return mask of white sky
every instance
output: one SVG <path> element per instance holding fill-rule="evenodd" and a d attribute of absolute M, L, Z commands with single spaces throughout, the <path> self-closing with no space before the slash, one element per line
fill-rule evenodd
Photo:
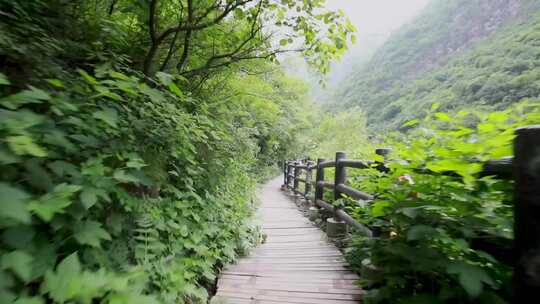
<path fill-rule="evenodd" d="M 327 89 L 321 88 L 317 83 L 319 76 L 312 74 L 302 62 L 300 57 L 296 58 L 296 63 L 289 66 L 288 73 L 309 81 L 312 94 L 317 100 L 337 86 L 355 70 L 370 58 L 372 53 L 388 38 L 390 34 L 408 22 L 412 21 L 427 5 L 432 0 L 326 0 L 326 8 L 333 10 L 342 10 L 356 27 L 358 31 L 356 34 L 357 40 L 356 45 L 351 45 L 340 61 L 334 63 L 330 72 L 326 77 L 327 83 Z"/>
<path fill-rule="evenodd" d="M 331 9 L 342 9 L 345 13 L 357 27 L 359 35 L 366 34 L 379 34 L 386 35 L 410 20 L 422 10 L 431 0 L 327 0 L 327 7 Z"/>

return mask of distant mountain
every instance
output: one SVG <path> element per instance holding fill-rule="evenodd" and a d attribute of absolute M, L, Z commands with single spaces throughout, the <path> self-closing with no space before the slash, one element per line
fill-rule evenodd
<path fill-rule="evenodd" d="M 405 121 L 422 114 L 425 107 L 437 102 L 447 109 L 474 104 L 496 107 L 502 107 L 525 98 L 539 97 L 540 91 L 540 0 L 434 0 L 419 17 L 393 34 L 389 39 L 375 54 L 370 61 L 350 74 L 336 92 L 331 107 L 340 109 L 357 106 L 364 108 L 368 116 L 368 123 L 373 127 L 398 127 Z"/>

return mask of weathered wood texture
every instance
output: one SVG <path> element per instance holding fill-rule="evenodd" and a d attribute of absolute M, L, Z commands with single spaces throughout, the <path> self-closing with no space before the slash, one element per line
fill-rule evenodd
<path fill-rule="evenodd" d="M 213 298 L 212 303 L 245 304 L 243 303 L 258 304 L 298 303 L 313 304 L 348 304 L 359 303 L 363 291 L 354 283 L 358 278 L 355 274 L 348 270 L 347 265 L 338 249 L 326 240 L 325 235 L 298 211 L 287 195 L 279 190 L 281 178 L 277 178 L 265 185 L 260 192 L 261 206 L 257 214 L 267 238 L 266 242 L 255 249 L 249 256 L 226 268 L 219 277 L 217 295 Z"/>

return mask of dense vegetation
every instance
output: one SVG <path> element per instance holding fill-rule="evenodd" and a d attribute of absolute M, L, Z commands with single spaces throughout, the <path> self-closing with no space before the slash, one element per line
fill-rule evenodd
<path fill-rule="evenodd" d="M 344 207 L 356 220 L 369 226 L 377 233 L 375 238 L 354 235 L 347 252 L 347 260 L 361 275 L 360 285 L 369 291 L 362 300 L 366 303 L 509 303 L 512 298 L 512 270 L 516 263 L 512 249 L 513 243 L 512 182 L 481 174 L 483 161 L 511 156 L 515 128 L 526 125 L 537 125 L 540 121 L 540 6 L 538 1 L 517 0 L 513 1 L 442 1 L 434 0 L 421 16 L 395 33 L 376 53 L 368 64 L 357 70 L 336 92 L 335 100 L 326 107 L 335 113 L 319 119 L 320 123 L 310 136 L 309 155 L 313 158 L 324 157 L 332 159 L 336 151 L 347 151 L 349 158 L 384 160 L 373 153 L 375 148 L 390 147 L 393 151 L 387 164 L 390 170 L 384 174 L 375 169 L 348 171 L 350 186 L 375 195 L 375 200 L 368 202 L 347 198 L 332 202 L 337 206 Z M 333 197 L 328 193 L 327 200 L 332 201 Z"/>
<path fill-rule="evenodd" d="M 361 124 L 366 121 L 359 112 L 341 113 L 324 120 L 313 139 L 310 156 L 331 158 L 335 152 L 334 146 L 348 152 L 348 158 L 384 161 L 381 157 L 374 154 L 375 147 L 388 147 L 393 150 L 386 164 L 390 170 L 384 174 L 375 168 L 359 170 L 348 169 L 348 182 L 352 187 L 375 195 L 375 199 L 369 202 L 347 198 L 334 201 L 331 191 L 326 192 L 325 200 L 342 207 L 358 221 L 370 227 L 377 234 L 373 239 L 356 233 L 346 249 L 347 260 L 361 276 L 360 285 L 368 291 L 362 303 L 508 303 L 512 294 L 511 276 L 515 261 L 512 251 L 513 229 L 512 181 L 482 175 L 483 162 L 513 155 L 514 128 L 540 123 L 540 103 L 536 101 L 517 104 L 506 110 L 488 112 L 471 109 L 448 113 L 440 112 L 438 103 L 431 106 L 425 119 L 410 121 L 407 125 L 414 128 L 405 133 L 401 132 L 389 133 L 383 138 L 367 136 Z M 352 141 L 334 136 L 343 134 L 344 125 L 351 126 L 351 134 L 356 134 Z"/>
<path fill-rule="evenodd" d="M 356 217 L 382 231 L 381 236 L 373 239 L 357 238 L 353 250 L 348 254 L 363 273 L 367 286 L 375 287 L 368 298 L 372 301 L 378 303 L 386 299 L 406 303 L 505 303 L 510 299 L 511 273 L 513 262 L 510 252 L 513 236 L 513 221 L 511 193 L 511 182 L 499 180 L 493 177 L 480 177 L 481 162 L 512 155 L 513 130 L 519 126 L 537 123 L 540 117 L 538 105 L 523 104 L 510 110 L 488 113 L 462 111 L 453 115 L 437 112 L 429 115 L 422 128 L 410 133 L 404 140 L 402 136 L 388 142 L 394 149 L 394 160 L 390 164 L 390 174 L 370 173 L 368 178 L 355 179 L 351 182 L 358 187 L 377 194 L 377 198 L 372 204 L 350 208 Z M 430 174 L 421 173 L 418 168 L 429 169 Z"/>
<path fill-rule="evenodd" d="M 308 122 L 306 88 L 301 82 L 286 78 L 275 63 L 278 54 L 292 51 L 301 52 L 312 66 L 322 72 L 327 70 L 329 61 L 342 53 L 354 28 L 340 14 L 323 10 L 323 1 L 187 0 L 35 0 L 21 1 L 1 0 L 0 8 L 0 303 L 205 303 L 219 269 L 258 241 L 257 229 L 247 221 L 255 204 L 252 194 L 255 185 L 277 161 L 294 152 L 295 130 L 305 128 Z M 283 36 L 275 35 L 268 27 L 287 33 Z"/>
<path fill-rule="evenodd" d="M 501 109 L 521 100 L 538 97 L 540 93 L 537 83 L 539 79 L 538 67 L 540 63 L 538 52 L 540 17 L 538 1 L 519 0 L 511 1 L 477 1 L 433 1 L 422 15 L 393 35 L 383 47 L 377 51 L 371 62 L 351 75 L 347 82 L 339 88 L 332 107 L 360 106 L 366 111 L 369 127 L 392 129 L 398 128 L 408 120 L 426 115 L 425 109 L 435 102 L 440 103 L 443 110 L 460 109 L 466 105 L 474 104 L 490 109 Z"/>

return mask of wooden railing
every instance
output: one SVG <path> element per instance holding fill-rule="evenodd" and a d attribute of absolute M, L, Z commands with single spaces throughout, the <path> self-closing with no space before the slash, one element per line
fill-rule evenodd
<path fill-rule="evenodd" d="M 509 158 L 489 161 L 483 164 L 481 175 L 486 176 L 491 175 L 514 181 L 514 250 L 513 255 L 515 263 L 515 303 L 526 303 L 529 296 L 533 295 L 540 283 L 540 126 L 531 126 L 517 129 L 514 144 L 514 158 Z M 357 221 L 341 208 L 335 206 L 324 200 L 324 189 L 333 190 L 333 199 L 337 200 L 346 196 L 367 201 L 373 200 L 374 195 L 351 187 L 347 185 L 347 168 L 363 169 L 374 167 L 385 173 L 388 169 L 383 162 L 355 160 L 347 159 L 345 153 L 337 152 L 334 160 L 319 159 L 315 162 L 305 159 L 284 162 L 284 187 L 290 190 L 296 195 L 304 198 L 313 205 L 326 210 L 332 214 L 337 224 L 346 225 L 369 237 L 376 235 L 374 231 L 365 225 Z M 333 182 L 325 181 L 325 171 L 328 167 L 335 169 Z M 376 154 L 386 157 L 390 151 L 389 149 L 377 149 Z M 418 168 L 418 172 L 431 173 L 427 170 Z M 311 180 L 314 170 L 316 174 L 315 182 Z M 303 191 L 300 191 L 300 184 L 304 185 Z M 311 193 L 314 185 L 315 191 Z"/>

